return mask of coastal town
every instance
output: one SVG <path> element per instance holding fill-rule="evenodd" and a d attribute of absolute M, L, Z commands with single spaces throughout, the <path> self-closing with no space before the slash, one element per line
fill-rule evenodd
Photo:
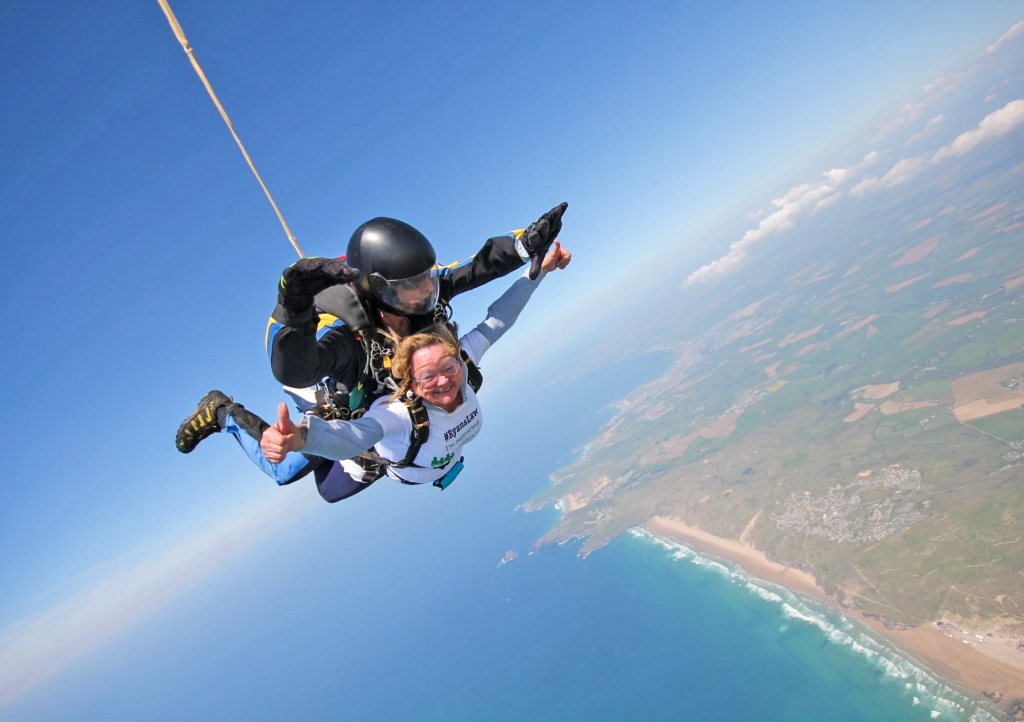
<path fill-rule="evenodd" d="M 778 529 L 790 529 L 809 536 L 815 536 L 839 543 L 865 543 L 879 541 L 899 532 L 928 517 L 918 508 L 926 506 L 927 502 L 916 502 L 909 498 L 921 489 L 921 472 L 894 465 L 875 472 L 866 471 L 850 484 L 833 486 L 825 496 L 814 497 L 807 491 L 803 495 L 791 497 L 784 512 L 775 518 Z"/>

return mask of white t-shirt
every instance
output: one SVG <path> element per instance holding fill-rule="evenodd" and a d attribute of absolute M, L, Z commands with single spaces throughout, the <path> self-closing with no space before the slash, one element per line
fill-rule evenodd
<path fill-rule="evenodd" d="M 482 411 L 475 392 L 469 385 L 467 367 L 463 364 L 461 393 L 462 401 L 451 413 L 424 401 L 429 420 L 429 435 L 413 461 L 414 466 L 398 468 L 388 467 L 388 475 L 396 479 L 412 483 L 429 483 L 441 478 L 462 455 L 462 448 L 479 434 L 483 421 Z M 412 428 L 412 421 L 407 407 L 400 401 L 389 401 L 383 398 L 376 401 L 363 417 L 377 421 L 383 429 L 385 436 L 373 446 L 376 452 L 386 459 L 399 462 L 407 455 Z M 489 344 L 482 334 L 474 329 L 460 339 L 461 347 L 474 363 L 478 363 Z"/>

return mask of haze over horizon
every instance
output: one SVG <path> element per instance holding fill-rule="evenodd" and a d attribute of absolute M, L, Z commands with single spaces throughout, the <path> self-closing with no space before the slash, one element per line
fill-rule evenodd
<path fill-rule="evenodd" d="M 199 58 L 307 254 L 337 255 L 354 226 L 374 214 L 406 218 L 432 238 L 443 261 L 468 257 L 487 237 L 524 226 L 560 200 L 569 200 L 562 240 L 576 255 L 568 273 L 548 279 L 516 328 L 488 360 L 488 423 L 575 362 L 608 335 L 595 308 L 620 314 L 651 301 L 644 291 L 672 283 L 687 304 L 719 291 L 800 224 L 905 189 L 913 180 L 1015 135 L 1024 123 L 1024 79 L 1005 74 L 1024 57 L 1024 21 L 1019 3 L 914 2 L 892 7 L 827 8 L 808 3 L 770 9 L 757 3 L 629 6 L 625 3 L 413 4 L 209 4 L 188 0 L 173 6 Z M 470 453 L 523 475 L 525 490 L 490 485 L 467 465 L 466 479 L 440 497 L 380 486 L 343 505 L 324 505 L 307 485 L 276 489 L 224 438 L 213 438 L 188 457 L 174 451 L 170 435 L 204 391 L 219 387 L 266 416 L 283 396 L 269 371 L 261 341 L 277 278 L 295 255 L 155 3 L 98 8 L 64 3 L 0 8 L 3 46 L 22 66 L 3 81 L 12 107 L 1 121 L 10 272 L 3 289 L 12 344 L 3 384 L 4 408 L 61 416 L 44 441 L 34 425 L 8 442 L 14 464 L 1 509 L 0 716 L 98 682 L 99 668 L 115 673 L 141 658 L 144 649 L 194 645 L 239 610 L 238 629 L 276 644 L 288 633 L 314 636 L 317 622 L 288 617 L 277 626 L 246 626 L 242 613 L 264 584 L 312 564 L 329 538 L 339 580 L 378 580 L 421 532 L 472 526 L 473 503 L 504 513 L 545 485 L 548 469 L 525 471 L 528 453 L 486 431 Z M 457 300 L 457 319 L 472 324 L 504 286 L 501 282 Z M 240 634 L 220 641 L 241 651 L 223 656 L 241 666 L 252 651 Z M 355 658 L 374 642 L 368 632 L 343 652 Z M 224 699 L 236 699 L 244 685 L 235 671 Z"/>

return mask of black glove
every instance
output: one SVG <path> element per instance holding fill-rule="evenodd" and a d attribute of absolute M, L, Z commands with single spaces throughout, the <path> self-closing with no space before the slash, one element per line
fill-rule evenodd
<path fill-rule="evenodd" d="M 563 202 L 543 215 L 526 229 L 520 239 L 531 260 L 531 266 L 529 274 L 530 280 L 535 280 L 539 274 L 542 262 L 551 244 L 558 236 L 562 228 L 561 218 L 568 206 L 568 202 Z"/>
<path fill-rule="evenodd" d="M 301 259 L 283 271 L 279 285 L 278 301 L 284 308 L 293 313 L 300 312 L 312 307 L 314 296 L 321 291 L 334 285 L 347 283 L 358 278 L 359 271 L 346 265 L 343 261 L 333 258 L 314 257 Z"/>

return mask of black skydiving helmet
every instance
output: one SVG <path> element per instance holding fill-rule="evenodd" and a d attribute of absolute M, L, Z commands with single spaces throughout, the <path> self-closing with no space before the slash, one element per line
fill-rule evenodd
<path fill-rule="evenodd" d="M 439 293 L 439 274 L 436 268 L 436 253 L 427 238 L 412 226 L 399 220 L 385 217 L 377 217 L 360 225 L 351 237 L 347 250 L 346 263 L 360 271 L 360 277 L 357 283 L 360 292 L 377 306 L 396 314 L 410 316 L 430 313 L 437 304 Z"/>

